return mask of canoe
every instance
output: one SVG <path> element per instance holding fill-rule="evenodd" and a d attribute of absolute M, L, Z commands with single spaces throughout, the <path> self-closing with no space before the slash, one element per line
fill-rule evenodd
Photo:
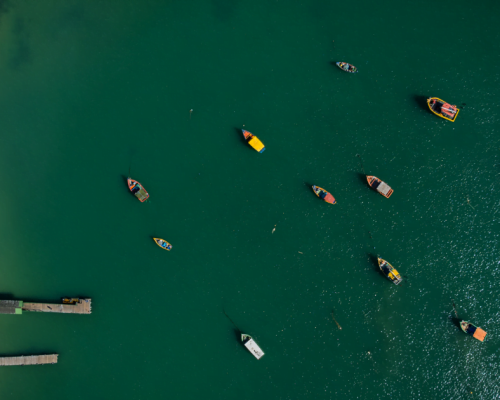
<path fill-rule="evenodd" d="M 388 198 L 392 195 L 393 191 L 394 190 L 390 187 L 384 182 L 378 178 L 374 176 L 367 176 L 367 180 L 370 187 L 376 190 L 382 195 L 387 198 Z"/>
<path fill-rule="evenodd" d="M 326 202 L 332 204 L 336 204 L 336 200 L 335 199 L 329 192 L 322 188 L 318 186 L 313 185 L 312 188 L 314 192 L 318 197 L 322 199 Z"/>
<path fill-rule="evenodd" d="M 254 149 L 260 153 L 262 153 L 265 149 L 265 147 L 263 143 L 254 135 L 248 131 L 244 130 L 242 130 L 243 135 L 249 145 L 254 148 Z"/>
<path fill-rule="evenodd" d="M 378 261 L 379 267 L 383 274 L 396 285 L 400 284 L 402 281 L 402 279 L 399 273 L 390 263 L 385 260 L 378 258 Z"/>
<path fill-rule="evenodd" d="M 130 178 L 128 178 L 128 186 L 130 191 L 142 202 L 146 201 L 149 197 L 149 195 L 141 184 L 137 181 Z"/>
<path fill-rule="evenodd" d="M 336 62 L 336 65 L 341 69 L 346 72 L 353 73 L 357 73 L 358 71 L 356 67 L 348 63 L 344 62 Z"/>
<path fill-rule="evenodd" d="M 242 332 L 241 336 L 241 340 L 242 342 L 245 346 L 258 360 L 265 354 L 262 350 L 253 339 L 250 335 L 244 334 Z"/>
<path fill-rule="evenodd" d="M 487 335 L 487 332 L 486 332 L 480 328 L 475 326 L 471 323 L 467 321 L 461 321 L 460 326 L 463 332 L 467 333 L 468 334 L 481 341 L 484 341 L 485 336 Z"/>
<path fill-rule="evenodd" d="M 427 103 L 431 111 L 436 115 L 449 121 L 454 122 L 456 119 L 460 110 L 455 105 L 451 105 L 440 99 L 436 97 L 432 97 L 427 99 Z"/>
<path fill-rule="evenodd" d="M 163 249 L 169 251 L 172 249 L 172 245 L 168 242 L 163 239 L 159 238 L 153 238 L 156 244 Z"/>

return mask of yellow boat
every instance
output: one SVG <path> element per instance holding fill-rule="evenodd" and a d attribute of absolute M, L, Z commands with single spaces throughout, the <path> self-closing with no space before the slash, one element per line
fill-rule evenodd
<path fill-rule="evenodd" d="M 263 143 L 254 135 L 248 131 L 244 130 L 242 130 L 242 131 L 244 137 L 247 141 L 250 146 L 260 153 L 262 153 L 265 149 L 265 147 Z"/>
<path fill-rule="evenodd" d="M 378 261 L 379 267 L 383 274 L 396 285 L 400 284 L 402 281 L 402 279 L 398 271 L 389 263 L 385 260 L 378 258 Z"/>
<path fill-rule="evenodd" d="M 172 245 L 168 242 L 160 238 L 153 238 L 156 244 L 163 249 L 169 251 L 172 249 Z"/>
<path fill-rule="evenodd" d="M 80 298 L 63 298 L 62 300 L 63 304 L 74 304 L 78 303 L 79 299 Z"/>
<path fill-rule="evenodd" d="M 460 110 L 455 105 L 451 105 L 440 99 L 436 97 L 432 97 L 427 99 L 427 103 L 431 111 L 436 115 L 449 121 L 454 122 Z"/>

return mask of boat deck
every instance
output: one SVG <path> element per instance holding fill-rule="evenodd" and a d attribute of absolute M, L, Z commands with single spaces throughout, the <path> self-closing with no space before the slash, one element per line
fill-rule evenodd
<path fill-rule="evenodd" d="M 63 313 L 86 314 L 91 314 L 91 299 L 79 299 L 76 304 L 58 304 L 36 303 L 24 303 L 22 309 L 23 311 L 42 312 Z"/>
<path fill-rule="evenodd" d="M 143 201 L 148 198 L 148 193 L 143 189 L 145 188 L 141 188 L 138 192 L 135 193 L 135 196 L 140 199 L 139 200 Z"/>
<path fill-rule="evenodd" d="M 49 355 L 28 356 L 8 357 L 0 357 L 0 366 L 16 366 L 33 365 L 50 364 L 54 364 L 58 362 L 58 354 L 51 354 Z"/>

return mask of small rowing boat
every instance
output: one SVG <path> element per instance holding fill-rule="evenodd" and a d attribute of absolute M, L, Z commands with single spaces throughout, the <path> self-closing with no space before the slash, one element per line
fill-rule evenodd
<path fill-rule="evenodd" d="M 382 181 L 378 178 L 374 176 L 367 176 L 367 180 L 370 187 L 376 190 L 382 195 L 387 198 L 388 198 L 392 195 L 393 191 L 393 189 L 384 182 Z"/>
<path fill-rule="evenodd" d="M 265 149 L 265 147 L 263 143 L 254 135 L 248 131 L 244 130 L 242 130 L 243 135 L 249 145 L 254 148 L 254 149 L 260 153 L 262 153 Z"/>
<path fill-rule="evenodd" d="M 133 180 L 130 178 L 128 178 L 128 186 L 130 191 L 142 202 L 146 201 L 149 197 L 149 195 L 141 184 L 137 181 Z"/>
<path fill-rule="evenodd" d="M 312 188 L 315 194 L 320 198 L 326 202 L 332 204 L 336 204 L 336 201 L 334 197 L 329 192 L 322 188 L 318 186 L 313 185 Z"/>
<path fill-rule="evenodd" d="M 471 323 L 467 321 L 462 321 L 460 324 L 462 331 L 468 334 L 481 341 L 484 341 L 484 339 L 487 334 L 488 333 L 483 330 L 475 326 Z"/>
<path fill-rule="evenodd" d="M 430 109 L 434 114 L 449 121 L 454 122 L 460 110 L 455 105 L 451 105 L 440 99 L 436 97 L 432 97 L 426 100 Z"/>
<path fill-rule="evenodd" d="M 242 342 L 249 351 L 259 360 L 265 354 L 262 350 L 256 343 L 250 335 L 245 334 L 241 334 L 241 340 Z"/>
<path fill-rule="evenodd" d="M 378 258 L 378 261 L 379 267 L 383 274 L 396 285 L 400 284 L 402 281 L 402 279 L 399 273 L 390 263 L 385 260 Z"/>
<path fill-rule="evenodd" d="M 172 245 L 168 242 L 163 239 L 159 238 L 153 238 L 156 244 L 163 249 L 169 251 L 172 249 Z"/>
<path fill-rule="evenodd" d="M 357 73 L 358 71 L 356 67 L 348 63 L 344 62 L 336 62 L 336 65 L 341 69 L 346 72 L 353 73 Z"/>

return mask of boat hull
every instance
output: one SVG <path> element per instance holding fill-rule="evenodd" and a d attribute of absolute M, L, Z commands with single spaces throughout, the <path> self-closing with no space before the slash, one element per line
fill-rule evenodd
<path fill-rule="evenodd" d="M 395 284 L 398 285 L 402 282 L 402 279 L 399 273 L 390 263 L 385 260 L 378 258 L 378 264 L 380 269 L 385 276 L 391 281 Z"/>
<path fill-rule="evenodd" d="M 351 73 L 357 73 L 358 71 L 356 67 L 348 63 L 342 62 L 336 62 L 336 65 L 341 69 L 346 72 Z M 351 67 L 352 67 L 352 69 L 348 68 Z"/>
<path fill-rule="evenodd" d="M 332 194 L 324 189 L 318 186 L 314 185 L 311 187 L 316 195 L 317 196 L 326 202 L 330 204 L 336 204 L 336 201 Z M 323 198 L 322 195 L 325 194 L 325 195 Z"/>
<path fill-rule="evenodd" d="M 258 360 L 263 357 L 265 353 L 262 350 L 253 339 L 250 335 L 244 334 L 242 332 L 241 336 L 241 340 L 244 345 Z"/>
<path fill-rule="evenodd" d="M 265 151 L 265 147 L 263 143 L 254 135 L 248 131 L 244 130 L 242 130 L 243 135 L 249 145 L 253 148 L 260 153 L 262 153 Z"/>
<path fill-rule="evenodd" d="M 446 102 L 436 97 L 432 97 L 428 99 L 427 98 L 427 102 L 428 106 L 432 113 L 442 118 L 452 122 L 455 122 L 460 110 L 456 107 L 456 112 L 453 117 L 448 116 L 441 111 L 441 106 L 447 104 Z"/>
<path fill-rule="evenodd" d="M 486 332 L 480 328 L 475 326 L 471 323 L 467 321 L 461 321 L 460 326 L 463 332 L 468 334 L 472 336 L 478 340 L 483 341 L 487 334 L 487 332 Z"/>
<path fill-rule="evenodd" d="M 141 202 L 145 202 L 149 197 L 149 195 L 142 185 L 137 181 L 130 178 L 127 179 L 129 189 Z M 140 190 L 135 191 L 136 186 Z"/>
<path fill-rule="evenodd" d="M 172 249 L 172 245 L 168 242 L 163 239 L 159 238 L 153 238 L 153 239 L 158 246 L 163 249 L 169 251 Z M 161 246 L 163 245 L 161 244 L 166 243 L 166 247 Z"/>
<path fill-rule="evenodd" d="M 375 190 L 383 196 L 387 198 L 388 198 L 392 195 L 393 191 L 393 189 L 384 182 L 378 178 L 374 176 L 367 176 L 367 180 L 370 187 Z"/>

